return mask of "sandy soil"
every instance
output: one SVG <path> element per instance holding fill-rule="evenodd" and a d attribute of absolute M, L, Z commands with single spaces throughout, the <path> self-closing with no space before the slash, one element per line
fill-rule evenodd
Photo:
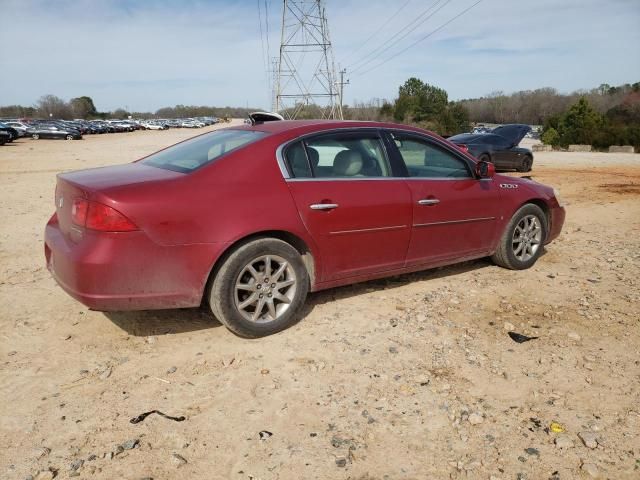
<path fill-rule="evenodd" d="M 558 186 L 568 203 L 568 217 L 563 234 L 532 269 L 520 273 L 501 269 L 484 260 L 310 295 L 303 322 L 280 334 L 253 342 L 235 337 L 202 309 L 110 314 L 89 311 L 57 288 L 43 264 L 43 227 L 52 212 L 55 177 L 57 171 L 127 162 L 199 131 L 172 130 L 86 137 L 83 141 L 22 140 L 0 149 L 0 197 L 3 214 L 0 229 L 0 405 L 0 477 L 10 479 L 70 477 L 109 479 L 176 478 L 239 479 L 433 479 L 454 478 L 507 479 L 640 478 L 640 155 L 537 153 L 532 178 Z M 187 419 L 179 423 L 154 414 L 134 425 L 131 418 L 153 409 Z M 520 345 L 509 339 L 507 329 L 538 338 Z M 551 422 L 560 423 L 564 433 L 555 432 Z"/>

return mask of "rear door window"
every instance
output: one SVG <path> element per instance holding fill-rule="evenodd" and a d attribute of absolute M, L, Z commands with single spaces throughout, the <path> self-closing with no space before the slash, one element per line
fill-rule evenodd
<path fill-rule="evenodd" d="M 337 132 L 305 139 L 304 144 L 314 176 L 318 178 L 364 178 L 387 177 L 391 176 L 391 171 L 381 139 L 376 131 Z"/>

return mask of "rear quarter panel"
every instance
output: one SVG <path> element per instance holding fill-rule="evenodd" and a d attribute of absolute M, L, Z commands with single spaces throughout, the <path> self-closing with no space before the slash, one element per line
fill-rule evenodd
<path fill-rule="evenodd" d="M 156 241 L 165 245 L 195 243 L 230 242 L 247 230 L 288 226 L 295 228 L 301 226 L 295 206 L 280 172 L 275 157 L 275 150 L 266 145 L 263 140 L 246 148 L 230 154 L 189 174 L 166 181 L 103 189 L 95 195 L 122 202 L 126 215 Z"/>
<path fill-rule="evenodd" d="M 296 206 L 279 169 L 275 154 L 280 141 L 270 136 L 186 175 L 166 181 L 144 183 L 131 186 L 115 187 L 96 193 L 96 199 L 119 209 L 155 242 L 165 246 L 205 243 L 219 243 L 230 244 L 242 238 L 260 232 L 277 230 L 291 233 L 301 238 L 307 245 L 316 258 L 317 252 L 300 219 Z"/>

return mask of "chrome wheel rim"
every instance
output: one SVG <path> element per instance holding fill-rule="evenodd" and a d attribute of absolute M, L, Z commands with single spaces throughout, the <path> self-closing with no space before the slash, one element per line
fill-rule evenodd
<path fill-rule="evenodd" d="M 256 323 L 266 323 L 274 321 L 282 317 L 289 308 L 295 296 L 297 289 L 297 280 L 295 272 L 291 264 L 282 257 L 275 255 L 265 255 L 256 258 L 249 262 L 240 272 L 235 281 L 234 290 L 234 300 L 237 310 L 246 320 Z"/>
<path fill-rule="evenodd" d="M 540 247 L 542 239 L 542 229 L 540 221 L 536 215 L 527 215 L 521 219 L 515 227 L 512 239 L 512 250 L 515 257 L 520 261 L 525 262 L 534 257 Z"/>

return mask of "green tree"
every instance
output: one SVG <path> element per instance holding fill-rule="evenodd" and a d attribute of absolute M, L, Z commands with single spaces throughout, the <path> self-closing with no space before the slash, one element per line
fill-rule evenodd
<path fill-rule="evenodd" d="M 468 132 L 470 129 L 469 112 L 465 106 L 461 103 L 457 102 L 449 105 L 448 109 L 451 114 L 453 122 L 453 129 L 450 134 L 453 135 L 459 133 Z"/>
<path fill-rule="evenodd" d="M 415 114 L 417 120 L 436 118 L 441 115 L 446 111 L 448 104 L 448 95 L 446 91 L 438 87 L 427 84 L 424 84 L 418 98 L 418 108 Z"/>
<path fill-rule="evenodd" d="M 556 146 L 560 140 L 560 136 L 558 132 L 555 128 L 551 127 L 544 131 L 544 132 L 541 136 L 541 140 L 544 144 Z"/>
<path fill-rule="evenodd" d="M 414 121 L 416 122 L 433 121 L 446 110 L 448 103 L 448 96 L 446 91 L 438 87 L 424 83 L 419 79 L 412 77 L 399 87 L 399 95 L 394 107 L 394 118 L 399 121 Z"/>
<path fill-rule="evenodd" d="M 91 118 L 96 117 L 98 113 L 91 97 L 85 96 L 80 96 L 82 97 L 72 98 L 69 103 L 75 117 L 78 118 Z"/>
<path fill-rule="evenodd" d="M 379 114 L 381 118 L 386 120 L 390 119 L 394 117 L 394 105 L 386 101 L 385 100 L 379 111 Z"/>
<path fill-rule="evenodd" d="M 119 119 L 126 119 L 130 114 L 128 111 L 122 108 L 118 108 L 111 113 L 112 118 Z"/>
<path fill-rule="evenodd" d="M 584 97 L 581 97 L 577 103 L 573 104 L 560 120 L 558 126 L 558 132 L 560 136 L 560 142 L 562 145 L 575 144 L 587 144 L 591 145 L 598 135 L 600 129 L 603 124 L 603 116 L 594 109 Z"/>

